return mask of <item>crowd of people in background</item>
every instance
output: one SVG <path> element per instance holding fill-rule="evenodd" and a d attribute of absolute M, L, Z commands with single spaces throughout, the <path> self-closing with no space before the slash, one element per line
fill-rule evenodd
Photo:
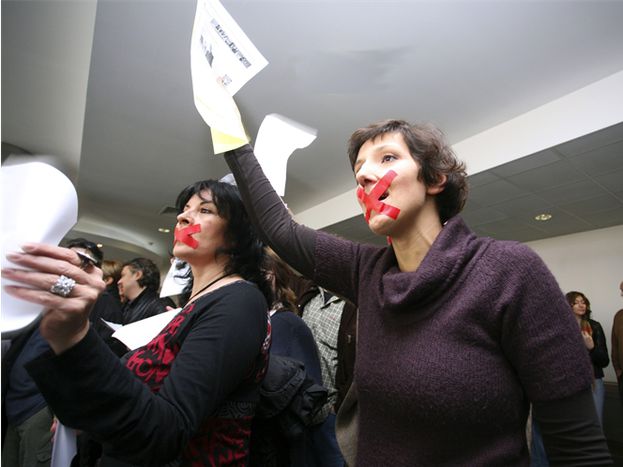
<path fill-rule="evenodd" d="M 591 317 L 590 301 L 582 291 L 563 293 L 539 257 L 521 244 L 476 237 L 458 216 L 467 195 L 465 170 L 435 129 L 393 120 L 360 129 L 350 139 L 349 154 L 359 189 L 357 194 L 372 232 L 392 239 L 388 247 L 360 245 L 296 224 L 262 173 L 249 145 L 226 155 L 239 187 L 210 179 L 186 187 L 178 196 L 174 256 L 188 263 L 187 288 L 178 297 L 159 297 L 161 271 L 151 259 L 105 260 L 99 246 L 83 238 L 67 240 L 64 247 L 29 244 L 22 253 L 6 255 L 14 263 L 37 273 L 7 268 L 2 275 L 22 285 L 6 288 L 14 296 L 47 306 L 47 312 L 15 336 L 2 358 L 2 464 L 17 467 L 50 465 L 54 416 L 81 433 L 73 466 L 183 465 L 342 466 L 348 464 L 391 465 L 573 465 L 577 458 L 591 465 L 609 465 L 610 459 L 603 434 L 604 372 L 610 361 L 603 327 Z M 182 310 L 146 345 L 132 350 L 113 337 L 109 323 L 128 325 L 178 307 Z M 344 457 L 335 434 L 342 402 L 348 397 L 357 397 L 359 414 L 355 458 Z M 612 330 L 612 360 L 623 401 L 623 309 L 616 314 Z M 526 443 L 527 400 L 532 404 L 532 443 Z M 564 420 L 570 430 L 563 434 L 555 427 Z M 74 284 L 58 282 L 69 274 Z"/>

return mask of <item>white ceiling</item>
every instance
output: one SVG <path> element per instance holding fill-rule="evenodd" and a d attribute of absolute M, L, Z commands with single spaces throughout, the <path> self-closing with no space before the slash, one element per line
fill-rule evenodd
<path fill-rule="evenodd" d="M 227 0 L 222 3 L 270 63 L 235 96 L 250 135 L 255 135 L 264 115 L 275 112 L 318 129 L 318 138 L 310 147 L 296 152 L 289 161 L 285 201 L 296 214 L 355 187 L 345 153 L 347 140 L 353 129 L 390 116 L 440 125 L 452 144 L 459 142 L 623 70 L 623 1 L 257 1 Z M 166 257 L 172 236 L 156 232 L 158 227 L 173 225 L 174 216 L 160 214 L 184 186 L 201 178 L 219 178 L 227 172 L 221 156 L 213 156 L 209 130 L 194 108 L 188 55 L 195 7 L 194 1 L 118 1 L 2 0 L 2 140 L 37 154 L 53 154 L 78 188 L 81 220 L 72 235 L 83 235 L 103 243 L 106 257 L 123 259 L 138 255 Z M 471 176 L 472 193 L 464 216 L 477 233 L 526 241 L 623 223 L 623 126 L 617 125 Z M 360 217 L 349 218 L 327 228 L 348 237 L 368 240 L 370 236 Z M 531 219 L 542 210 L 553 213 L 552 221 L 538 224 Z"/>

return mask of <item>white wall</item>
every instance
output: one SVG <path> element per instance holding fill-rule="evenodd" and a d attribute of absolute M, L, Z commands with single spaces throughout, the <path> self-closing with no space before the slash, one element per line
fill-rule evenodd
<path fill-rule="evenodd" d="M 619 285 L 623 280 L 623 225 L 614 227 L 526 243 L 538 253 L 556 277 L 563 292 L 576 290 L 584 293 L 591 302 L 592 318 L 601 324 L 606 335 L 609 353 L 611 349 L 610 341 L 613 317 L 617 310 L 623 308 L 623 300 L 620 294 Z M 611 364 L 605 370 L 605 381 L 616 382 L 614 371 Z"/>

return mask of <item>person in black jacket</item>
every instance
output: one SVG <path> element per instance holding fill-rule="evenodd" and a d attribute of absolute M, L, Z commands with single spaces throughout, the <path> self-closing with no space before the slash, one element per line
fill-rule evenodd
<path fill-rule="evenodd" d="M 571 291 L 566 294 L 566 298 L 578 323 L 582 336 L 593 366 L 595 380 L 593 390 L 593 395 L 599 419 L 603 426 L 603 410 L 605 397 L 604 374 L 603 369 L 609 365 L 609 356 L 604 332 L 602 327 L 599 322 L 591 319 L 591 314 L 590 301 L 582 292 L 576 291 Z"/>
<path fill-rule="evenodd" d="M 39 318 L 27 327 L 12 335 L 10 346 L 2 359 L 2 465 L 20 467 L 35 465 L 42 467 L 50 465 L 52 446 L 50 429 L 52 425 L 53 416 L 43 396 L 32 379 L 25 370 L 24 364 L 38 354 L 49 349 L 49 345 L 39 332 Z"/>
<path fill-rule="evenodd" d="M 254 457 L 254 464 L 265 466 L 327 467 L 327 454 L 333 449 L 325 432 L 331 427 L 325 426 L 326 414 L 322 414 L 320 410 L 326 398 L 326 389 L 322 387 L 322 377 L 318 349 L 311 331 L 304 321 L 296 313 L 296 295 L 292 289 L 293 279 L 293 272 L 272 250 L 268 250 L 264 264 L 265 271 L 273 293 L 273 300 L 270 313 L 272 342 L 270 352 L 272 360 L 275 356 L 286 357 L 301 362 L 307 378 L 314 382 L 316 387 L 322 388 L 324 396 L 313 415 L 296 435 L 285 433 L 278 428 L 277 418 L 263 424 L 262 431 L 269 431 L 268 436 L 263 436 L 263 442 L 267 444 L 267 438 L 271 438 L 274 446 L 274 456 L 266 456 L 266 452 L 262 451 L 263 457 Z"/>
<path fill-rule="evenodd" d="M 160 273 L 158 268 L 154 262 L 146 258 L 135 258 L 130 261 L 125 263 L 122 268 L 121 277 L 118 282 L 119 292 L 126 300 L 122 310 L 123 314 L 123 324 L 129 324 L 161 313 L 167 311 L 168 306 L 176 308 L 175 304 L 169 297 L 161 298 L 157 295 L 160 284 Z"/>

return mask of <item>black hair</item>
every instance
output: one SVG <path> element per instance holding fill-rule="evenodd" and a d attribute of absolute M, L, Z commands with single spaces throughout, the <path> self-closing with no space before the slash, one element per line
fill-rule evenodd
<path fill-rule="evenodd" d="M 137 281 L 140 286 L 155 291 L 159 290 L 160 284 L 160 271 L 154 262 L 146 258 L 135 258 L 123 264 L 124 267 L 129 267 L 133 272 L 142 271 L 142 277 Z"/>
<path fill-rule="evenodd" d="M 177 198 L 176 205 L 177 212 L 181 213 L 190 198 L 194 195 L 199 195 L 205 191 L 209 191 L 219 216 L 226 220 L 225 238 L 227 246 L 220 249 L 215 253 L 227 255 L 229 259 L 225 267 L 225 273 L 238 274 L 247 280 L 256 284 L 270 304 L 272 298 L 271 290 L 262 270 L 264 259 L 264 247 L 248 217 L 237 188 L 230 184 L 213 180 L 202 180 L 184 188 Z M 182 303 L 186 303 L 189 297 L 193 286 L 192 273 L 189 267 L 188 277 L 190 280 L 180 298 Z"/>
<path fill-rule="evenodd" d="M 92 256 L 96 261 L 96 266 L 100 268 L 102 263 L 103 257 L 103 253 L 96 243 L 83 238 L 75 238 L 67 241 L 66 244 L 66 248 L 79 248 L 84 249 L 90 252 Z"/>

